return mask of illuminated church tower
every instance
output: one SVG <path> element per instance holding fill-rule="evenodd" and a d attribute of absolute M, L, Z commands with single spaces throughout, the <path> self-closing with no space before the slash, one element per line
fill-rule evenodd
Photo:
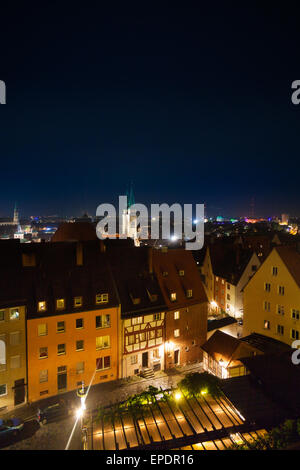
<path fill-rule="evenodd" d="M 137 234 L 137 219 L 136 214 L 131 214 L 130 207 L 135 204 L 135 202 L 132 183 L 131 183 L 129 191 L 127 190 L 126 194 L 127 198 L 127 208 L 123 213 L 122 218 L 123 230 L 127 237 L 132 238 L 134 241 L 135 246 L 139 246 L 140 245 L 139 240 Z"/>
<path fill-rule="evenodd" d="M 13 224 L 15 225 L 19 225 L 19 214 L 18 212 L 16 202 L 15 204 L 14 213 L 13 220 Z"/>

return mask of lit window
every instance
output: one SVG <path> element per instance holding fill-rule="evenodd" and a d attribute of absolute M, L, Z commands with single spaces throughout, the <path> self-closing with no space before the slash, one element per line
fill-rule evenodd
<path fill-rule="evenodd" d="M 187 298 L 191 298 L 193 296 L 193 292 L 192 289 L 188 289 L 187 292 Z"/>
<path fill-rule="evenodd" d="M 181 330 L 177 329 L 175 330 L 174 331 L 174 337 L 179 337 L 180 335 L 180 331 Z"/>
<path fill-rule="evenodd" d="M 48 356 L 48 348 L 46 347 L 41 347 L 39 350 L 39 358 L 47 358 Z"/>
<path fill-rule="evenodd" d="M 106 335 L 108 336 L 104 336 L 96 337 L 96 347 L 97 351 L 99 349 L 109 348 L 110 346 L 110 336 Z"/>
<path fill-rule="evenodd" d="M 146 339 L 146 335 L 143 331 L 143 333 L 141 333 L 138 335 L 139 339 L 140 342 L 144 342 Z"/>
<path fill-rule="evenodd" d="M 83 318 L 79 318 L 77 319 L 76 320 L 76 329 L 82 329 L 84 324 L 84 322 Z"/>
<path fill-rule="evenodd" d="M 157 348 L 153 350 L 153 358 L 158 359 L 160 358 L 160 355 L 159 348 Z"/>
<path fill-rule="evenodd" d="M 180 312 L 179 311 L 175 311 L 174 314 L 174 319 L 176 320 L 180 318 Z"/>
<path fill-rule="evenodd" d="M 38 327 L 38 336 L 43 336 L 47 335 L 47 324 L 39 324 Z"/>
<path fill-rule="evenodd" d="M 61 322 L 57 322 L 57 333 L 60 333 L 65 332 L 65 322 L 63 321 L 59 321 Z"/>
<path fill-rule="evenodd" d="M 20 315 L 19 309 L 17 308 L 14 308 L 10 309 L 10 320 L 14 320 L 19 319 Z"/>
<path fill-rule="evenodd" d="M 270 321 L 266 320 L 264 322 L 264 329 L 270 329 Z"/>
<path fill-rule="evenodd" d="M 174 292 L 172 293 L 171 294 L 171 301 L 176 301 L 176 293 Z"/>
<path fill-rule="evenodd" d="M 143 317 L 135 317 L 137 318 L 132 318 L 132 322 L 131 320 L 132 325 L 134 325 L 141 324 L 143 321 Z"/>
<path fill-rule="evenodd" d="M 38 311 L 46 311 L 47 307 L 46 301 L 42 301 L 38 302 Z"/>
<path fill-rule="evenodd" d="M 157 313 L 153 315 L 153 319 L 154 321 L 158 321 L 161 320 L 161 313 Z"/>
<path fill-rule="evenodd" d="M 76 351 L 80 351 L 84 350 L 84 341 L 82 340 L 77 340 L 76 343 Z"/>
<path fill-rule="evenodd" d="M 102 294 L 97 294 L 96 297 L 96 304 L 107 303 L 109 299 L 108 294 L 109 293 L 106 293 Z"/>
<path fill-rule="evenodd" d="M 10 335 L 10 345 L 14 345 L 12 346 L 19 345 L 21 342 L 21 332 L 19 331 L 15 332 L 11 332 Z"/>
<path fill-rule="evenodd" d="M 184 270 L 179 270 L 179 276 L 184 276 Z"/>
<path fill-rule="evenodd" d="M 82 306 L 82 297 L 80 296 L 76 297 L 74 297 L 74 307 L 78 307 Z"/>
<path fill-rule="evenodd" d="M 106 315 L 100 315 L 96 316 L 96 328 L 109 328 L 110 326 L 110 315 L 108 314 L 104 314 Z"/>
<path fill-rule="evenodd" d="M 48 382 L 48 370 L 41 370 L 39 376 L 39 382 L 41 383 Z"/>
<path fill-rule="evenodd" d="M 5 321 L 5 310 L 0 310 L 0 322 L 3 321 Z"/>
<path fill-rule="evenodd" d="M 57 299 L 56 302 L 56 308 L 57 310 L 61 310 L 65 308 L 65 299 Z"/>
<path fill-rule="evenodd" d="M 66 354 L 66 345 L 64 344 L 58 344 L 57 349 L 57 355 L 62 355 Z"/>
<path fill-rule="evenodd" d="M 131 345 L 135 343 L 135 335 L 129 335 L 128 338 L 128 344 Z"/>

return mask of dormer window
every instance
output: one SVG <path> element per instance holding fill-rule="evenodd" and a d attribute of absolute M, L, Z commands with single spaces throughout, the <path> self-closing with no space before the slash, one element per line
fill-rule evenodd
<path fill-rule="evenodd" d="M 43 312 L 41 311 L 46 311 L 47 309 L 47 305 L 46 301 L 39 301 L 38 304 L 38 311 Z"/>
<path fill-rule="evenodd" d="M 193 292 L 192 289 L 188 289 L 186 293 L 187 298 L 191 298 L 193 296 Z"/>
<path fill-rule="evenodd" d="M 173 302 L 176 301 L 177 297 L 176 292 L 171 292 L 170 298 L 172 302 L 173 300 Z"/>
<path fill-rule="evenodd" d="M 56 299 L 56 308 L 57 310 L 61 310 L 65 308 L 65 299 Z"/>
<path fill-rule="evenodd" d="M 133 304 L 136 305 L 140 303 L 141 299 L 138 297 L 136 297 L 132 294 L 130 294 L 131 299 Z"/>
<path fill-rule="evenodd" d="M 158 295 L 154 292 L 150 292 L 147 288 L 147 293 L 149 298 L 151 302 L 156 302 L 158 298 Z"/>
<path fill-rule="evenodd" d="M 184 270 L 179 270 L 179 276 L 184 276 L 185 273 Z"/>
<path fill-rule="evenodd" d="M 80 296 L 76 296 L 78 297 L 74 297 L 74 305 L 75 309 L 77 307 L 81 307 L 82 305 L 82 297 Z"/>
<path fill-rule="evenodd" d="M 168 271 L 164 270 L 162 272 L 163 277 L 167 277 L 168 275 Z"/>
<path fill-rule="evenodd" d="M 102 294 L 97 294 L 96 297 L 96 304 L 108 303 L 109 297 L 108 293 L 104 293 Z"/>

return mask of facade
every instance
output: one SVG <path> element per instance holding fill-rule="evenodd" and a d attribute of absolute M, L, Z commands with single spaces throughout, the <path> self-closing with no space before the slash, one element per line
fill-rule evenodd
<path fill-rule="evenodd" d="M 120 310 L 114 285 L 100 241 L 89 241 L 84 243 L 74 242 L 66 243 L 62 242 L 27 246 L 23 248 L 23 267 L 27 282 L 27 337 L 28 359 L 28 400 L 31 402 L 79 388 L 83 382 L 85 386 L 111 380 L 118 379 L 118 334 Z"/>
<path fill-rule="evenodd" d="M 244 288 L 244 334 L 259 333 L 291 345 L 293 341 L 300 340 L 300 255 L 296 250 L 286 246 L 279 246 L 274 248 L 259 269 Z"/>
<path fill-rule="evenodd" d="M 202 360 L 202 352 L 200 346 L 206 340 L 207 328 L 207 317 L 208 301 L 196 263 L 192 255 L 189 251 L 182 249 L 178 249 L 168 250 L 165 249 L 161 250 L 153 250 L 153 265 L 156 276 L 167 307 L 165 319 L 165 369 L 181 365 L 197 362 Z"/>
<path fill-rule="evenodd" d="M 15 407 L 26 402 L 26 385 L 27 381 L 26 352 L 25 310 L 26 308 L 24 304 L 22 305 L 17 302 L 14 304 L 3 304 L 1 301 L 0 310 L 0 411 L 9 411 Z"/>

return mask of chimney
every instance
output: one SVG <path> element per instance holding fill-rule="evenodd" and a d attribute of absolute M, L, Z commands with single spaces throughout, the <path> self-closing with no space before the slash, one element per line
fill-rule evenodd
<path fill-rule="evenodd" d="M 81 242 L 77 242 L 76 247 L 76 265 L 78 266 L 82 266 L 83 264 L 83 247 Z"/>
<path fill-rule="evenodd" d="M 153 251 L 152 247 L 149 246 L 148 249 L 148 265 L 149 273 L 152 274 L 153 274 Z"/>

